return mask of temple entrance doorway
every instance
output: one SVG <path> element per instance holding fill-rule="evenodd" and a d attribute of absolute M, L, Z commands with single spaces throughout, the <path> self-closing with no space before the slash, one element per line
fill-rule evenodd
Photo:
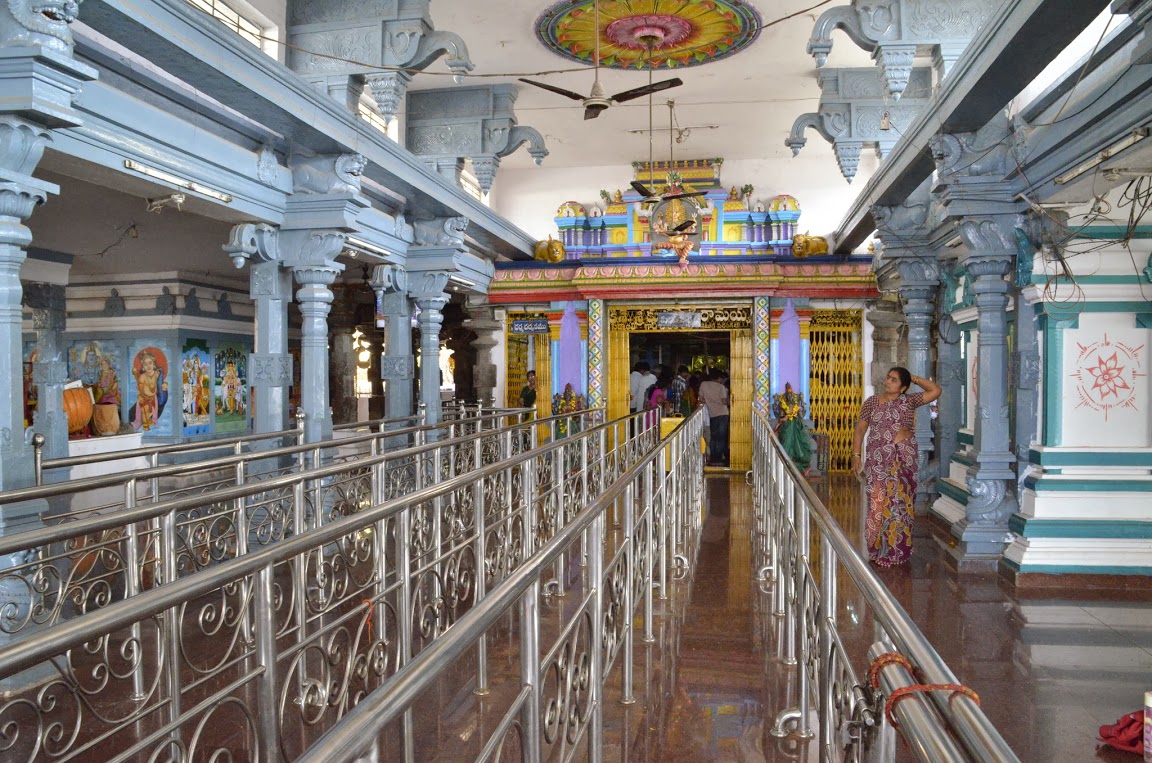
<path fill-rule="evenodd" d="M 630 370 L 639 361 L 648 361 L 654 375 L 659 377 L 663 371 L 674 376 L 680 366 L 687 366 L 692 377 L 692 385 L 697 388 L 700 382 L 706 380 L 711 369 L 730 370 L 730 334 L 723 331 L 685 331 L 635 332 L 630 335 Z M 665 415 L 681 415 L 678 399 L 674 410 L 666 410 Z"/>
<path fill-rule="evenodd" d="M 751 306 L 747 304 L 728 304 L 679 302 L 674 306 L 657 309 L 649 306 L 608 305 L 608 357 L 607 389 L 609 419 L 627 415 L 630 401 L 629 376 L 635 361 L 643 358 L 654 365 L 652 357 L 663 357 L 658 362 L 669 365 L 695 347 L 699 347 L 699 356 L 704 354 L 704 339 L 708 344 L 707 353 L 717 358 L 724 357 L 730 376 L 731 412 L 729 440 L 730 464 L 733 469 L 746 469 L 751 467 L 751 425 L 753 385 L 753 351 Z"/>

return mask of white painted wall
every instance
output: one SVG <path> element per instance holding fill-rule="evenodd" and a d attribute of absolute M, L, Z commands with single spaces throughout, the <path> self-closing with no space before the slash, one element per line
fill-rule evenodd
<path fill-rule="evenodd" d="M 782 193 L 791 194 L 799 200 L 802 211 L 798 230 L 821 234 L 830 233 L 839 223 L 857 194 L 875 170 L 878 160 L 868 152 L 861 159 L 860 169 L 851 186 L 844 180 L 834 160 L 823 146 L 809 145 L 798 157 L 787 159 L 730 160 L 723 163 L 720 182 L 726 187 L 751 183 L 755 188 L 754 199 L 765 200 Z M 526 168 L 502 167 L 498 174 L 489 200 L 492 209 L 540 240 L 557 233 L 554 218 L 558 207 L 565 201 L 574 200 L 586 205 L 601 203 L 599 190 L 626 189 L 634 174 L 630 165 L 548 168 L 546 159 L 544 166 Z"/>

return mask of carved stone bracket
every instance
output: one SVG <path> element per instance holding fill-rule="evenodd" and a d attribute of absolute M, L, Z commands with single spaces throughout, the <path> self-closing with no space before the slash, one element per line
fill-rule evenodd
<path fill-rule="evenodd" d="M 519 91 L 514 85 L 504 84 L 425 91 L 409 93 L 406 120 L 407 148 L 433 165 L 443 174 L 454 171 L 455 163 L 466 158 L 471 159 L 479 187 L 486 193 L 490 190 L 501 160 L 525 144 L 537 165 L 549 154 L 542 135 L 533 128 L 517 124 L 514 106 Z"/>
<path fill-rule="evenodd" d="M 451 72 L 465 74 L 474 68 L 464 41 L 456 33 L 435 30 L 430 15 L 430 3 L 387 2 L 366 4 L 350 0 L 291 0 L 288 5 L 288 65 L 302 77 L 335 93 L 341 90 L 333 81 L 367 78 L 384 118 L 390 121 L 397 111 L 414 71 L 422 71 L 442 56 Z M 339 51 L 339 58 L 321 56 L 308 51 Z"/>
<path fill-rule="evenodd" d="M 278 235 L 279 231 L 276 227 L 262 223 L 242 223 L 231 228 L 230 241 L 221 248 L 228 253 L 237 269 L 243 268 L 246 261 L 253 260 L 260 262 L 274 262 L 280 259 Z"/>
<path fill-rule="evenodd" d="M 953 0 L 946 5 L 922 0 L 853 0 L 849 5 L 833 7 L 825 11 L 816 22 L 807 47 L 819 67 L 823 67 L 832 48 L 832 33 L 837 29 L 843 30 L 858 47 L 870 52 L 883 74 L 887 95 L 898 100 L 907 87 L 908 77 L 917 48 L 930 47 L 939 77 L 943 77 L 967 44 L 990 18 L 997 4 L 994 0 Z"/>
<path fill-rule="evenodd" d="M 871 68 L 822 68 L 818 74 L 821 96 L 817 112 L 803 114 L 797 118 L 785 143 L 796 156 L 806 143 L 805 130 L 812 128 L 833 145 L 844 176 L 850 183 L 855 174 L 863 148 L 872 148 L 882 159 L 930 100 L 932 83 L 931 71 L 924 67 L 913 69 L 909 66 L 903 81 L 908 94 L 898 104 L 891 103 L 881 73 Z"/>
<path fill-rule="evenodd" d="M 383 264 L 375 266 L 368 285 L 379 295 L 406 291 L 408 284 L 408 275 L 405 269 L 397 265 Z"/>

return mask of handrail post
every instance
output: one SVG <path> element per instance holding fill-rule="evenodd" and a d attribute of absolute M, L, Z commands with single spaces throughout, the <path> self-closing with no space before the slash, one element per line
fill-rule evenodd
<path fill-rule="evenodd" d="M 836 742 L 836 729 L 832 723 L 835 679 L 832 668 L 834 661 L 834 648 L 833 634 L 836 630 L 837 616 L 836 558 L 834 549 L 830 541 L 822 533 L 820 541 L 821 558 L 820 563 L 820 606 L 817 610 L 822 614 L 817 624 L 819 643 L 819 719 L 821 744 L 827 749 L 832 749 Z"/>
<path fill-rule="evenodd" d="M 125 597 L 130 598 L 139 594 L 142 586 L 142 572 L 143 568 L 140 550 L 140 537 L 138 523 L 130 523 L 127 528 L 125 552 Z M 146 682 L 143 674 L 144 664 L 141 658 L 133 667 L 131 700 L 138 701 L 145 699 L 147 695 Z M 125 486 L 125 509 L 130 510 L 136 507 L 136 481 L 132 478 Z M 143 645 L 142 636 L 142 629 L 139 622 L 134 622 L 130 628 L 131 638 L 138 644 Z M 162 629 L 157 635 L 157 642 L 156 658 L 159 663 L 164 652 L 163 639 L 164 635 Z M 155 541 L 159 545 L 159 535 Z"/>
<path fill-rule="evenodd" d="M 43 447 L 46 440 L 45 436 L 40 433 L 35 433 L 32 438 L 33 453 L 34 461 L 35 485 L 38 487 L 43 485 Z"/>
<path fill-rule="evenodd" d="M 623 499 L 623 524 L 622 553 L 624 568 L 628 574 L 624 576 L 622 618 L 623 642 L 621 646 L 623 667 L 621 704 L 629 705 L 635 703 L 633 692 L 633 667 L 632 663 L 633 641 L 633 627 L 635 611 L 634 593 L 637 570 L 635 555 L 635 508 L 637 501 L 637 484 L 635 480 L 626 487 Z"/>
<path fill-rule="evenodd" d="M 254 583 L 256 587 L 251 606 L 245 608 L 255 620 L 255 657 L 262 670 L 257 683 L 258 722 L 260 730 L 259 750 L 263 761 L 279 761 L 280 715 L 277 699 L 277 661 L 274 613 L 274 563 L 270 562 L 256 573 Z"/>
<path fill-rule="evenodd" d="M 487 557 L 486 548 L 484 482 L 482 478 L 473 482 L 473 503 L 475 536 L 474 549 L 476 568 L 475 597 L 474 601 L 482 601 L 487 591 L 485 571 L 486 567 L 485 561 Z M 488 679 L 487 635 L 482 633 L 477 642 L 477 674 L 475 695 L 482 696 L 489 694 Z"/>
<path fill-rule="evenodd" d="M 396 517 L 397 525 L 395 538 L 400 584 L 397 594 L 399 623 L 398 632 L 398 662 L 401 667 L 408 664 L 412 658 L 413 650 L 413 609 L 412 580 L 411 521 L 412 505 L 407 505 Z M 402 719 L 401 729 L 403 756 L 404 761 L 410 762 L 415 759 L 414 725 L 411 707 L 405 709 Z"/>
<path fill-rule="evenodd" d="M 647 577 L 644 581 L 644 632 L 641 640 L 646 643 L 652 643 L 655 639 L 653 631 L 653 577 L 657 565 L 655 557 L 656 551 L 654 544 L 655 500 L 653 492 L 654 487 L 653 470 L 662 468 L 663 458 L 659 456 L 643 469 L 644 500 L 640 508 L 642 513 L 647 518 L 644 522 L 645 534 L 644 552 L 648 557 L 643 567 L 647 572 Z"/>
<path fill-rule="evenodd" d="M 521 711 L 521 721 L 523 728 L 523 763 L 539 763 L 541 754 L 541 734 L 539 644 L 540 626 L 539 612 L 540 584 L 537 578 L 521 597 L 521 617 L 520 628 L 521 638 L 520 663 L 522 684 L 530 688 L 531 692 Z M 593 683 L 597 683 L 599 679 L 594 673 Z M 525 533 L 529 533 L 529 528 L 525 524 Z"/>
<path fill-rule="evenodd" d="M 592 601 L 593 643 L 590 648 L 590 701 L 593 708 L 589 731 L 589 749 L 593 760 L 598 760 L 604 745 L 603 713 L 605 676 L 603 662 L 603 652 L 597 635 L 599 624 L 604 622 L 605 561 L 606 535 L 605 513 L 602 512 L 592 520 L 590 527 L 591 542 L 590 547 L 588 580 L 595 586 Z M 624 656 L 625 666 L 631 665 L 630 649 Z"/>

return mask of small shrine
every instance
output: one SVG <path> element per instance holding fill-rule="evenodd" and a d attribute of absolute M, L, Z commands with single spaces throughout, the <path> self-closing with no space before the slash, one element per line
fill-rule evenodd
<path fill-rule="evenodd" d="M 505 308 L 505 390 L 520 390 L 528 370 L 536 370 L 543 407 L 565 391 L 584 396 L 589 406 L 606 406 L 611 417 L 626 415 L 632 406 L 628 375 L 637 360 L 664 367 L 684 365 L 705 374 L 715 365 L 731 374 L 731 465 L 745 469 L 751 458 L 751 411 L 770 408 L 772 398 L 790 382 L 807 404 L 816 434 L 827 438 L 831 468 L 849 457 L 851 429 L 864 383 L 863 300 L 878 296 L 869 255 L 829 255 L 825 239 L 800 232 L 801 202 L 790 194 L 759 189 L 747 182 L 725 183 L 721 176 L 723 159 L 696 159 L 671 162 L 635 162 L 631 181 L 601 191 L 599 200 L 566 200 L 557 205 L 556 235 L 538 243 L 535 262 L 498 263 L 488 300 Z M 782 336 L 780 326 L 785 314 L 791 321 Z"/>

